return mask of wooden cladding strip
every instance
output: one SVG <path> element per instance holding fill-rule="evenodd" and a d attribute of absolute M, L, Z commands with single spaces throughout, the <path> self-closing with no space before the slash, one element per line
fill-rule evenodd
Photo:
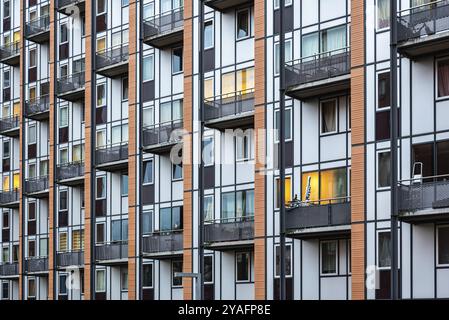
<path fill-rule="evenodd" d="M 354 69 L 354 67 L 363 66 L 365 61 L 365 19 L 364 4 L 364 0 L 351 0 L 351 65 Z"/>
<path fill-rule="evenodd" d="M 351 274 L 352 284 L 352 300 L 361 300 L 365 299 L 365 226 L 364 222 L 359 224 L 352 224 L 351 233 L 351 268 L 352 276 Z"/>

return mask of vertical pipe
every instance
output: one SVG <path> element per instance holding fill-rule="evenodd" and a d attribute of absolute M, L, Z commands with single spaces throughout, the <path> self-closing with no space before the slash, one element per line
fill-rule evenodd
<path fill-rule="evenodd" d="M 25 300 L 25 278 L 26 280 L 25 271 L 25 217 L 25 199 L 24 195 L 25 181 L 25 137 L 26 139 L 25 131 L 24 102 L 25 98 L 25 94 L 26 56 L 27 49 L 25 36 L 26 30 L 26 1 L 23 0 L 21 8 L 22 9 L 21 16 L 21 26 L 25 31 L 22 30 L 21 37 L 22 44 L 21 55 L 21 68 L 20 66 L 22 83 L 20 83 L 21 93 L 21 105 L 20 120 L 19 124 L 21 127 L 20 147 L 22 156 L 20 160 L 21 181 L 20 192 L 20 205 L 19 216 L 21 216 L 21 233 L 19 236 L 19 243 L 21 239 L 21 268 L 20 273 L 21 281 L 19 281 L 21 286 L 21 300 Z"/>
<path fill-rule="evenodd" d="M 280 18 L 279 39 L 280 43 L 279 58 L 280 64 L 279 68 L 280 74 L 280 123 L 279 127 L 280 133 L 279 132 L 280 142 L 279 158 L 280 174 L 280 220 L 280 300 L 286 300 L 286 279 L 285 275 L 286 267 L 285 261 L 286 257 L 285 234 L 285 72 L 284 68 L 285 62 L 285 45 L 284 14 L 285 0 L 280 0 Z"/>
<path fill-rule="evenodd" d="M 204 44 L 204 0 L 200 0 L 199 5 L 199 50 L 200 48 L 199 57 L 199 98 L 198 96 L 199 104 L 200 135 L 199 166 L 199 217 L 199 237 L 198 235 L 199 247 L 198 251 L 199 257 L 199 278 L 197 282 L 197 286 L 200 285 L 200 290 L 196 290 L 199 292 L 199 297 L 196 297 L 197 300 L 204 300 L 204 279 L 203 275 L 204 271 L 204 175 L 203 152 L 204 121 L 204 70 L 203 66 Z"/>
<path fill-rule="evenodd" d="M 398 99 L 397 86 L 398 80 L 397 69 L 398 65 L 397 60 L 397 25 L 396 21 L 397 11 L 397 1 L 393 0 L 390 4 L 390 73 L 391 77 L 390 82 L 390 100 L 391 108 L 390 119 L 391 125 L 390 140 L 391 149 L 390 153 L 391 157 L 391 255 L 391 299 L 396 301 L 399 297 L 399 290 L 398 285 L 399 281 L 398 276 L 398 198 L 397 194 L 398 172 L 398 108 L 397 103 Z"/>
<path fill-rule="evenodd" d="M 142 279 L 143 273 L 142 244 L 142 206 L 142 192 L 143 178 L 142 171 L 143 173 L 142 140 L 142 134 L 137 134 L 138 141 L 139 139 L 137 160 L 139 170 L 137 174 L 139 178 L 138 192 L 138 207 L 137 211 L 139 224 L 138 225 L 139 230 L 138 235 L 138 251 L 137 255 L 139 272 L 137 284 L 139 288 L 135 291 L 138 293 L 137 299 L 143 299 L 143 292 Z M 139 41 L 138 45 L 139 49 L 137 61 L 138 63 L 138 76 L 137 76 L 139 91 L 137 95 L 138 99 L 136 107 L 138 119 L 138 132 L 143 132 L 142 105 L 143 107 L 142 101 L 143 83 L 142 79 L 143 67 L 143 31 L 144 29 L 143 0 L 139 0 L 139 31 Z"/>

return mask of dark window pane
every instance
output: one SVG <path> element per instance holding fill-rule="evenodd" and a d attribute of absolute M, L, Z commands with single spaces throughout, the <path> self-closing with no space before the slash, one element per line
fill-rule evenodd
<path fill-rule="evenodd" d="M 243 252 L 245 253 L 237 253 L 236 258 L 237 262 L 237 281 L 248 281 L 250 280 L 249 275 L 250 257 L 248 252 Z"/>
<path fill-rule="evenodd" d="M 104 243 L 105 239 L 105 234 L 104 224 L 102 223 L 96 225 L 96 242 L 99 244 Z"/>
<path fill-rule="evenodd" d="M 379 112 L 376 113 L 376 140 L 383 140 L 390 139 L 390 112 L 388 109 L 387 111 L 383 111 Z"/>
<path fill-rule="evenodd" d="M 59 209 L 62 210 L 67 210 L 67 200 L 68 192 L 66 191 L 61 191 L 59 195 L 60 195 L 59 201 Z"/>
<path fill-rule="evenodd" d="M 146 184 L 152 183 L 153 181 L 152 176 L 153 178 L 153 161 L 146 161 L 148 162 L 144 162 L 143 167 L 144 165 L 144 174 L 143 183 Z"/>
<path fill-rule="evenodd" d="M 204 256 L 204 282 L 208 283 L 212 283 L 213 281 L 213 256 L 209 256 Z"/>
<path fill-rule="evenodd" d="M 172 59 L 172 72 L 175 73 L 181 72 L 183 69 L 183 48 L 178 48 L 173 50 Z"/>
<path fill-rule="evenodd" d="M 378 75 L 378 108 L 382 108 L 389 107 L 390 105 L 390 72 L 385 72 L 387 73 L 382 73 Z"/>
<path fill-rule="evenodd" d="M 433 143 L 429 143 L 425 144 L 413 145 L 413 165 L 417 163 L 422 163 L 422 173 L 423 177 L 428 177 L 434 175 L 434 164 L 433 153 L 434 155 Z"/>
<path fill-rule="evenodd" d="M 390 171 L 391 166 L 390 161 L 390 152 L 383 152 L 378 154 L 378 187 L 389 187 L 390 185 L 391 169 Z"/>
<path fill-rule="evenodd" d="M 178 261 L 173 261 L 172 266 L 172 282 L 173 286 L 181 286 L 182 284 L 182 279 L 181 277 L 177 277 L 176 278 L 175 273 L 180 272 L 182 272 L 183 265 L 182 260 Z"/>
<path fill-rule="evenodd" d="M 326 241 L 328 242 L 323 242 L 321 245 L 321 270 L 322 274 L 333 274 L 337 273 L 337 241 Z"/>
<path fill-rule="evenodd" d="M 144 264 L 143 267 L 143 279 L 142 283 L 143 287 L 152 287 L 153 285 L 153 264 Z"/>
<path fill-rule="evenodd" d="M 65 275 L 60 275 L 59 280 L 59 294 L 63 295 L 67 294 L 67 289 L 66 284 L 67 276 Z"/>
<path fill-rule="evenodd" d="M 438 264 L 449 264 L 449 227 L 445 226 L 438 229 Z"/>
<path fill-rule="evenodd" d="M 172 208 L 172 228 L 173 230 L 177 230 L 182 229 L 182 207 L 174 207 L 176 208 Z"/>
<path fill-rule="evenodd" d="M 449 173 L 449 141 L 443 141 L 437 143 L 437 175 L 448 175 Z"/>
<path fill-rule="evenodd" d="M 291 272 L 292 268 L 291 263 L 291 246 L 289 245 L 287 245 L 285 249 L 286 249 L 285 252 L 286 261 L 285 263 L 286 267 L 285 268 L 285 272 L 286 276 L 291 276 Z M 280 246 L 276 246 L 276 276 L 280 276 Z"/>
<path fill-rule="evenodd" d="M 439 61 L 438 64 L 438 97 L 448 96 L 449 94 L 449 60 L 445 60 L 443 61 Z"/>
<path fill-rule="evenodd" d="M 243 38 L 249 36 L 249 12 L 248 10 L 244 10 L 237 13 L 237 39 Z"/>
<path fill-rule="evenodd" d="M 164 208 L 160 209 L 160 230 L 163 231 L 167 231 L 172 230 L 171 223 L 171 208 Z"/>
<path fill-rule="evenodd" d="M 391 253 L 390 236 L 390 232 L 383 232 L 378 234 L 379 239 L 378 244 L 379 245 L 378 250 L 379 255 L 378 256 L 378 267 L 390 267 L 391 265 Z"/>
<path fill-rule="evenodd" d="M 152 211 L 142 212 L 142 230 L 143 234 L 147 234 L 152 232 L 153 231 L 152 220 Z"/>

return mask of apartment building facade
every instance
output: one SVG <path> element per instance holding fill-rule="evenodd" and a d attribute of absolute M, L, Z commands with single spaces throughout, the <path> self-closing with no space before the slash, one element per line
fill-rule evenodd
<path fill-rule="evenodd" d="M 449 270 L 449 184 L 449 115 L 446 104 L 449 93 L 448 67 L 447 0 L 399 0 L 397 17 L 390 18 L 390 0 L 285 0 L 281 28 L 280 0 L 53 0 L 3 0 L 0 10 L 2 19 L 0 56 L 1 116 L 0 122 L 2 190 L 0 194 L 1 226 L 0 290 L 2 300 L 166 300 L 199 298 L 195 278 L 179 277 L 179 272 L 203 274 L 203 299 L 279 299 L 283 272 L 287 299 L 311 300 L 390 299 L 392 256 L 399 260 L 399 294 L 401 298 L 447 298 Z M 391 250 L 391 108 L 390 31 L 391 20 L 397 25 L 398 133 L 398 183 L 395 189 L 398 212 L 398 249 Z M 281 179 L 279 160 L 281 110 L 285 110 L 285 179 Z M 285 270 L 281 271 L 281 231 L 285 231 Z M 285 230 L 280 229 L 280 214 L 285 204 Z M 281 92 L 285 92 L 285 106 L 281 106 Z M 280 45 L 281 29 L 285 37 L 284 45 Z M 280 197 L 283 182 L 286 199 Z M 280 76 L 286 75 L 283 89 Z"/>

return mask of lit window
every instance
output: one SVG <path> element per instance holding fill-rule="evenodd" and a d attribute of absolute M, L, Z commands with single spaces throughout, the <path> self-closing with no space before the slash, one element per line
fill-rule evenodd
<path fill-rule="evenodd" d="M 291 178 L 292 177 L 285 177 L 285 203 L 287 206 L 290 202 L 292 198 Z M 281 188 L 280 178 L 276 178 L 276 208 L 280 208 L 281 203 L 280 202 L 280 186 Z"/>

